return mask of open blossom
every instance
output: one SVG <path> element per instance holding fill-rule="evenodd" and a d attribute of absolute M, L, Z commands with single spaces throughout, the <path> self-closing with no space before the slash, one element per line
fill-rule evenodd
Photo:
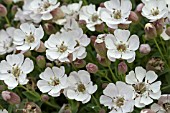
<path fill-rule="evenodd" d="M 43 80 L 39 80 L 37 83 L 37 85 L 41 92 L 46 93 L 48 92 L 48 94 L 54 97 L 56 97 L 60 96 L 61 90 L 62 90 L 67 87 L 67 75 L 65 73 L 65 69 L 62 65 L 60 68 L 56 67 L 49 68 L 48 66 L 45 70 L 45 71 L 40 74 L 40 78 Z"/>
<path fill-rule="evenodd" d="M 151 22 L 152 20 L 152 22 L 162 18 L 165 18 L 167 16 L 168 10 L 167 9 L 165 0 L 150 0 L 147 2 L 145 2 L 145 4 L 143 8 L 142 9 L 142 13 L 141 14 L 145 17 L 149 19 Z"/>
<path fill-rule="evenodd" d="M 101 15 L 99 15 L 100 13 L 100 8 L 98 8 L 97 12 L 96 10 L 96 6 L 91 4 L 87 6 L 83 6 L 80 12 L 79 16 L 79 20 L 85 20 L 86 24 L 86 26 L 89 30 L 94 31 L 95 31 L 95 25 L 101 24 L 102 22 L 102 21 L 99 16 Z"/>
<path fill-rule="evenodd" d="M 45 43 L 45 47 L 47 48 L 46 53 L 47 58 L 52 61 L 57 60 L 61 62 L 69 62 L 68 56 L 70 53 L 74 53 L 72 52 L 76 49 L 74 49 L 77 43 L 76 42 L 74 39 L 77 35 L 75 32 L 70 31 L 68 32 L 59 33 L 55 34 L 52 34 L 49 38 Z"/>
<path fill-rule="evenodd" d="M 27 57 L 24 61 L 24 55 L 22 54 L 18 54 L 14 55 L 15 54 L 11 55 L 8 55 L 6 58 L 6 60 L 2 60 L 0 64 L 0 80 L 4 80 L 5 84 L 8 85 L 8 89 L 12 89 L 16 87 L 19 84 L 23 85 L 27 84 L 28 80 L 27 78 L 27 74 L 29 74 L 34 68 L 34 66 L 33 61 L 28 58 Z"/>
<path fill-rule="evenodd" d="M 14 32 L 14 39 L 13 43 L 16 45 L 16 49 L 18 50 L 22 50 L 24 51 L 38 49 L 40 45 L 40 41 L 43 37 L 44 36 L 44 32 L 41 26 L 40 25 L 37 29 L 33 24 L 24 23 L 20 25 L 20 29 L 16 29 Z"/>
<path fill-rule="evenodd" d="M 110 59 L 108 60 L 115 61 L 117 59 L 123 59 L 128 60 L 126 61 L 130 63 L 133 62 L 135 59 L 136 54 L 135 52 L 139 47 L 139 39 L 137 35 L 132 35 L 129 39 L 130 33 L 130 31 L 126 30 L 122 30 L 118 29 L 114 31 L 114 35 L 110 34 L 108 34 L 105 38 L 105 42 L 107 50 L 108 48 L 107 54 L 108 58 Z"/>
<path fill-rule="evenodd" d="M 53 18 L 52 14 L 50 12 L 57 8 L 60 4 L 57 0 L 33 0 L 30 4 L 30 9 L 34 12 L 34 16 L 32 16 L 32 18 L 36 18 L 39 19 L 37 18 L 44 20 L 49 20 Z"/>
<path fill-rule="evenodd" d="M 161 95 L 160 87 L 161 83 L 161 81 L 159 81 L 155 82 L 155 81 L 158 77 L 158 76 L 154 71 L 150 71 L 146 72 L 146 70 L 141 67 L 136 67 L 135 69 L 135 73 L 134 71 L 130 71 L 128 75 L 126 75 L 126 82 L 134 87 L 134 92 L 136 96 L 135 97 L 135 106 L 140 108 L 141 107 L 145 107 L 143 106 L 148 105 L 152 103 L 153 101 L 153 99 L 159 99 Z"/>
<path fill-rule="evenodd" d="M 107 25 L 109 27 L 115 29 L 118 27 L 118 24 L 129 24 L 132 22 L 127 20 L 130 14 L 131 8 L 132 10 L 132 5 L 130 1 L 131 0 L 109 0 L 111 1 L 106 1 L 104 4 L 104 6 L 107 8 L 102 8 L 100 12 L 100 16 L 103 22 L 104 21 Z"/>
<path fill-rule="evenodd" d="M 75 99 L 77 101 L 81 101 L 82 103 L 86 103 L 90 101 L 91 97 L 91 96 L 95 91 L 96 93 L 97 87 L 97 85 L 93 85 L 93 83 L 90 78 L 90 74 L 87 71 L 83 70 L 79 70 L 78 72 L 72 71 L 74 72 L 71 72 L 68 78 L 68 86 L 70 86 L 66 89 L 65 89 L 64 93 L 66 97 L 67 96 L 70 99 Z"/>
<path fill-rule="evenodd" d="M 107 86 L 103 91 L 103 94 L 105 94 L 100 97 L 100 103 L 104 105 L 105 106 L 106 106 L 110 109 L 112 110 L 108 113 L 128 113 L 133 111 L 134 109 L 134 105 L 135 103 L 133 99 L 133 89 L 132 87 L 128 85 L 123 82 L 119 81 L 117 81 L 116 84 L 111 83 L 110 82 Z"/>
<path fill-rule="evenodd" d="M 12 52 L 15 48 L 13 44 L 13 36 L 15 28 L 11 27 L 9 27 L 5 30 L 7 31 L 3 30 L 1 30 L 0 33 L 0 55 L 1 55 Z"/>

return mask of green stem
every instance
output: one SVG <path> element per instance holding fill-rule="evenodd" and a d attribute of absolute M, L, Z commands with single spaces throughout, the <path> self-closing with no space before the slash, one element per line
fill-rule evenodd
<path fill-rule="evenodd" d="M 101 108 L 99 103 L 96 98 L 92 95 L 92 97 L 98 107 Z"/>
<path fill-rule="evenodd" d="M 51 104 L 50 102 L 46 101 L 45 104 L 47 104 L 49 106 L 54 108 L 58 110 L 59 108 L 60 110 L 60 107 L 56 105 Z"/>
<path fill-rule="evenodd" d="M 109 82 L 113 82 L 106 76 L 108 75 L 103 75 L 105 74 L 99 71 L 97 73 L 108 80 Z"/>
<path fill-rule="evenodd" d="M 2 109 L 4 109 L 1 104 L 0 107 Z"/>
<path fill-rule="evenodd" d="M 76 72 L 77 70 L 77 69 L 71 61 L 71 65 Z"/>
<path fill-rule="evenodd" d="M 11 26 L 10 22 L 7 16 L 5 16 L 5 19 L 8 25 Z"/>
<path fill-rule="evenodd" d="M 108 67 L 112 75 L 113 81 L 116 82 L 117 80 L 117 79 L 114 74 L 109 64 Z"/>
<path fill-rule="evenodd" d="M 84 5 L 88 5 L 88 2 L 85 0 L 83 0 Z"/>
<path fill-rule="evenodd" d="M 160 36 L 161 43 L 165 53 L 166 53 L 165 45 L 163 43 L 162 37 Z"/>
<path fill-rule="evenodd" d="M 162 91 L 170 88 L 170 85 L 164 87 L 162 87 L 161 90 Z"/>
<path fill-rule="evenodd" d="M 165 62 L 165 64 L 167 65 L 168 69 L 169 67 L 165 58 L 158 44 L 156 40 L 156 38 L 154 38 L 154 41 L 160 54 L 161 54 L 161 56 Z"/>

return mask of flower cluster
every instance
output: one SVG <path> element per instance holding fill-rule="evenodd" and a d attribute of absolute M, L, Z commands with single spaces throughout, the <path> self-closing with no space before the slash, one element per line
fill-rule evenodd
<path fill-rule="evenodd" d="M 132 112 L 151 113 L 170 113 L 170 75 L 170 21 L 170 4 L 169 0 L 144 0 L 138 1 L 132 0 L 98 0 L 94 1 L 86 0 L 75 2 L 78 0 L 3 0 L 0 3 L 0 90 L 0 113 L 16 113 L 20 112 L 27 113 L 85 113 L 128 113 Z"/>

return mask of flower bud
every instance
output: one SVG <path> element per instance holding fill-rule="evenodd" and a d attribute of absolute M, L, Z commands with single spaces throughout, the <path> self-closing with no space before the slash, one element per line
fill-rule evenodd
<path fill-rule="evenodd" d="M 11 0 L 3 0 L 5 4 L 9 5 L 12 4 L 13 1 Z"/>
<path fill-rule="evenodd" d="M 121 74 L 125 74 L 127 72 L 128 68 L 125 62 L 123 61 L 119 63 L 118 66 L 118 73 Z"/>
<path fill-rule="evenodd" d="M 5 6 L 1 4 L 0 5 L 0 16 L 5 17 L 7 14 L 7 10 Z"/>
<path fill-rule="evenodd" d="M 51 63 L 46 63 L 46 67 L 51 67 L 52 69 L 53 65 L 52 63 Z"/>
<path fill-rule="evenodd" d="M 101 109 L 100 108 L 99 113 L 106 113 L 105 109 Z"/>
<path fill-rule="evenodd" d="M 44 101 L 44 102 L 49 100 L 49 96 L 45 94 L 41 95 L 41 100 Z"/>
<path fill-rule="evenodd" d="M 63 11 L 59 8 L 57 8 L 51 12 L 52 16 L 53 16 L 54 20 L 63 19 L 65 15 Z"/>
<path fill-rule="evenodd" d="M 156 72 L 160 72 L 164 70 L 164 62 L 159 58 L 152 58 L 147 62 L 146 66 L 146 70 L 151 70 Z"/>
<path fill-rule="evenodd" d="M 95 40 L 98 38 L 96 36 L 90 36 L 92 46 L 93 44 L 94 46 Z"/>
<path fill-rule="evenodd" d="M 40 45 L 40 47 L 34 51 L 39 52 L 42 53 L 40 52 L 45 52 L 46 50 L 46 48 L 43 42 L 41 40 Z"/>
<path fill-rule="evenodd" d="M 36 59 L 36 64 L 37 62 L 38 67 L 43 68 L 47 67 L 46 66 L 46 61 L 44 56 L 39 55 Z"/>
<path fill-rule="evenodd" d="M 73 62 L 73 65 L 77 68 L 81 68 L 85 67 L 86 63 L 86 61 L 81 59 L 77 59 L 77 60 Z"/>
<path fill-rule="evenodd" d="M 98 70 L 98 66 L 92 63 L 88 63 L 86 66 L 87 71 L 90 73 L 96 73 Z"/>
<path fill-rule="evenodd" d="M 101 57 L 98 53 L 97 55 L 97 59 L 98 61 L 101 65 L 106 67 L 111 64 L 110 60 L 109 60 L 106 58 Z"/>
<path fill-rule="evenodd" d="M 29 57 L 33 55 L 32 54 L 30 50 L 27 51 L 23 53 L 25 57 Z"/>
<path fill-rule="evenodd" d="M 2 98 L 6 101 L 11 104 L 19 104 L 21 101 L 19 96 L 15 93 L 8 91 L 3 91 L 1 95 L 2 95 Z"/>
<path fill-rule="evenodd" d="M 45 23 L 43 27 L 45 31 L 48 35 L 55 34 L 57 31 L 54 26 L 53 24 L 49 23 Z"/>
<path fill-rule="evenodd" d="M 100 43 L 95 42 L 94 45 L 94 47 L 96 51 L 100 56 L 105 57 L 106 57 L 106 53 L 107 53 L 106 47 L 104 42 Z"/>
<path fill-rule="evenodd" d="M 166 33 L 169 37 L 170 35 L 170 27 L 166 28 L 165 34 Z"/>
<path fill-rule="evenodd" d="M 103 8 L 105 8 L 103 1 L 102 4 L 101 2 L 99 6 Z"/>
<path fill-rule="evenodd" d="M 12 16 L 13 15 L 15 15 L 18 10 L 18 6 L 17 5 L 13 5 L 11 9 Z"/>
<path fill-rule="evenodd" d="M 139 49 L 140 53 L 146 55 L 150 53 L 151 49 L 152 48 L 148 45 L 150 44 L 141 44 Z"/>
<path fill-rule="evenodd" d="M 146 39 L 152 39 L 156 37 L 157 37 L 157 33 L 156 29 L 154 25 L 150 23 L 148 23 L 146 24 L 144 30 L 145 28 Z"/>
<path fill-rule="evenodd" d="M 133 22 L 138 22 L 139 18 L 137 14 L 133 11 L 131 11 L 129 16 L 129 20 Z"/>
<path fill-rule="evenodd" d="M 95 28 L 97 32 L 103 32 L 105 27 L 105 24 L 104 23 L 100 23 L 102 24 L 95 25 Z"/>
<path fill-rule="evenodd" d="M 70 109 L 68 109 L 63 112 L 65 113 L 72 113 Z"/>
<path fill-rule="evenodd" d="M 158 35 L 162 34 L 164 25 L 164 19 L 160 19 L 154 22 L 153 23 L 153 24 L 155 27 Z"/>
<path fill-rule="evenodd" d="M 84 20 L 79 20 L 78 23 L 81 28 L 86 28 L 86 21 Z"/>
<path fill-rule="evenodd" d="M 108 27 L 108 32 L 114 34 L 115 29 Z"/>
<path fill-rule="evenodd" d="M 102 86 L 103 90 L 104 89 L 107 87 L 108 83 L 103 83 Z"/>
<path fill-rule="evenodd" d="M 26 103 L 24 110 L 23 108 L 23 113 L 41 113 L 41 111 L 40 107 L 36 104 L 32 102 L 27 102 L 29 103 Z"/>
<path fill-rule="evenodd" d="M 129 28 L 129 24 L 120 24 L 119 23 L 118 28 L 123 29 L 128 29 Z"/>
<path fill-rule="evenodd" d="M 143 9 L 144 5 L 145 4 L 142 3 L 138 4 L 135 10 L 135 12 L 140 13 L 142 12 L 142 7 Z"/>
<path fill-rule="evenodd" d="M 150 109 L 144 109 L 139 113 L 157 113 L 155 112 Z"/>

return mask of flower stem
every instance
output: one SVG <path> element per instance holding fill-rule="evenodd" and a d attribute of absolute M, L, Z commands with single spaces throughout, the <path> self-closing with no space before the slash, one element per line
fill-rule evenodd
<path fill-rule="evenodd" d="M 170 85 L 164 87 L 162 87 L 161 90 L 163 91 L 170 88 Z"/>
<path fill-rule="evenodd" d="M 92 97 L 98 107 L 101 108 L 99 103 L 96 98 L 92 95 Z"/>
<path fill-rule="evenodd" d="M 166 53 L 165 45 L 163 43 L 162 37 L 160 36 L 161 43 L 165 53 Z"/>
<path fill-rule="evenodd" d="M 11 26 L 10 22 L 7 16 L 5 16 L 5 19 L 8 25 Z"/>
<path fill-rule="evenodd" d="M 116 82 L 117 80 L 117 79 L 114 74 L 109 64 L 108 63 L 108 67 L 112 75 L 113 81 Z"/>
<path fill-rule="evenodd" d="M 45 104 L 47 104 L 49 106 L 54 108 L 58 110 L 59 108 L 60 110 L 60 107 L 56 105 L 51 104 L 50 102 L 46 101 Z"/>

